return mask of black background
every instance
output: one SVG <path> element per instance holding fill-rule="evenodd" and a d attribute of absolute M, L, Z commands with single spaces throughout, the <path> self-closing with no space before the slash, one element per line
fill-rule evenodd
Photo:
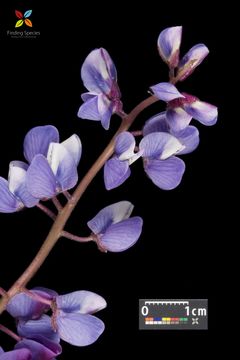
<path fill-rule="evenodd" d="M 76 115 L 81 102 L 80 94 L 85 91 L 80 78 L 81 65 L 88 53 L 96 47 L 105 47 L 116 64 L 125 112 L 129 112 L 136 104 L 146 97 L 149 86 L 167 80 L 167 67 L 161 60 L 156 49 L 156 42 L 160 31 L 169 26 L 183 25 L 182 55 L 196 43 L 203 42 L 210 48 L 210 54 L 192 76 L 179 85 L 179 89 L 193 94 L 219 107 L 219 120 L 216 126 L 207 128 L 199 124 L 201 142 L 199 147 L 194 153 L 184 156 L 186 171 L 180 186 L 173 191 L 165 192 L 155 187 L 145 175 L 140 161 L 132 165 L 132 177 L 120 187 L 109 192 L 104 189 L 102 171 L 93 181 L 68 223 L 66 229 L 82 236 L 89 234 L 85 223 L 104 206 L 122 200 L 129 200 L 135 205 L 134 214 L 144 217 L 144 226 L 142 236 L 136 245 L 127 251 L 119 254 L 101 254 L 92 243 L 81 245 L 62 238 L 29 286 L 46 286 L 62 293 L 85 289 L 97 292 L 106 298 L 109 307 L 98 314 L 106 324 L 106 331 L 94 345 L 84 348 L 76 348 L 64 343 L 62 359 L 76 359 L 81 356 L 102 355 L 106 356 L 127 355 L 131 350 L 137 357 L 141 354 L 191 357 L 197 354 L 204 357 L 218 327 L 217 314 L 219 282 L 222 275 L 221 245 L 218 238 L 225 228 L 222 208 L 225 198 L 225 180 L 223 166 L 225 152 L 223 145 L 226 129 L 225 83 L 228 79 L 225 70 L 227 57 L 223 48 L 224 18 L 228 16 L 225 9 L 219 8 L 212 10 L 202 4 L 154 4 L 148 2 L 131 9 L 124 3 L 88 3 L 83 5 L 68 1 L 49 8 L 49 2 L 38 4 L 27 1 L 23 3 L 14 2 L 1 10 L 1 105 L 0 162 L 1 176 L 7 177 L 9 161 L 17 159 L 23 160 L 22 145 L 24 136 L 30 128 L 38 125 L 53 124 L 58 128 L 63 140 L 75 132 L 80 136 L 83 144 L 83 155 L 79 167 L 79 177 L 82 177 L 118 127 L 120 119 L 113 115 L 110 131 L 106 132 L 99 123 L 78 119 Z M 37 209 L 29 209 L 16 214 L 0 214 L 1 239 L 0 286 L 9 288 L 31 260 L 48 232 L 52 221 Z M 209 331 L 138 331 L 138 298 L 209 298 Z M 33 30 L 42 32 L 38 39 L 12 39 L 6 36 L 6 30 L 14 30 L 15 20 L 14 9 L 25 11 L 32 8 Z M 132 128 L 137 131 L 150 116 L 164 109 L 164 103 L 158 103 L 142 113 Z M 0 345 L 12 346 L 12 342 L 1 333 Z M 4 313 L 3 320 L 11 326 L 14 322 Z"/>

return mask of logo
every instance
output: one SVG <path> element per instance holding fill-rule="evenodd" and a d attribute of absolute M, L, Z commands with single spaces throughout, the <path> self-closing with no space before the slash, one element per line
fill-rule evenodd
<path fill-rule="evenodd" d="M 27 10 L 23 15 L 21 11 L 15 10 L 15 14 L 18 19 L 15 25 L 15 28 L 21 27 L 24 24 L 29 27 L 32 27 L 32 21 L 28 18 L 31 16 L 32 12 L 32 10 Z"/>

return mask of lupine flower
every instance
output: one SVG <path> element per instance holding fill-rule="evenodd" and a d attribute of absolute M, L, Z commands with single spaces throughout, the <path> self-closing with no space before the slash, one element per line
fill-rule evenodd
<path fill-rule="evenodd" d="M 126 201 L 122 201 L 106 207 L 99 212 L 96 216 L 87 223 L 88 226 L 96 237 L 96 241 L 99 247 L 103 251 L 120 252 L 129 248 L 134 245 L 140 236 L 142 229 L 143 220 L 139 217 L 130 217 L 134 207 L 130 202 Z"/>
<path fill-rule="evenodd" d="M 94 316 L 90 315 L 106 307 L 106 301 L 100 296 L 92 292 L 86 291 L 77 291 L 66 295 L 56 296 L 56 309 L 53 315 L 52 320 L 53 327 L 58 333 L 61 339 L 73 345 L 82 346 L 90 345 L 97 340 L 104 330 L 104 324 L 101 320 Z"/>
<path fill-rule="evenodd" d="M 178 151 L 178 155 L 186 154 L 194 151 L 197 147 L 199 143 L 199 132 L 197 128 L 191 125 L 180 131 L 176 132 L 171 128 L 167 120 L 166 116 L 166 112 L 161 112 L 147 120 L 143 128 L 143 137 L 151 133 L 158 132 L 164 132 L 169 133 L 177 138 L 184 147 L 182 150 Z"/>
<path fill-rule="evenodd" d="M 179 58 L 179 51 L 181 43 L 182 31 L 182 26 L 178 26 L 174 27 L 170 27 L 163 30 L 160 34 L 158 38 L 158 47 L 159 53 L 163 60 L 164 61 L 168 64 L 170 68 L 174 68 L 178 66 Z"/>
<path fill-rule="evenodd" d="M 4 352 L 0 347 L 0 360 L 33 360 L 32 357 L 30 350 L 26 349 L 23 348 L 23 349 L 14 350 L 6 352 Z"/>
<path fill-rule="evenodd" d="M 25 350 L 26 352 L 26 350 L 30 351 L 31 355 L 30 359 L 33 360 L 49 360 L 56 359 L 54 358 L 60 354 L 61 354 L 62 350 L 61 345 L 57 343 L 52 341 L 47 338 L 41 337 L 40 336 L 33 339 L 24 339 L 18 342 L 15 346 L 16 351 Z M 9 360 L 11 359 L 10 357 Z"/>
<path fill-rule="evenodd" d="M 45 314 L 44 313 L 41 317 L 33 320 L 21 320 L 21 318 L 18 322 L 17 329 L 19 335 L 25 338 L 35 338 L 39 336 L 46 338 L 50 340 L 55 343 L 59 343 L 60 339 L 59 334 L 54 330 L 52 326 L 51 317 Z"/>
<path fill-rule="evenodd" d="M 12 161 L 9 166 L 8 182 L 5 178 L 0 177 L 0 212 L 6 213 L 10 213 L 18 211 L 24 208 L 25 206 L 30 208 L 36 205 L 40 201 L 32 196 L 29 191 L 26 185 L 26 176 L 28 165 L 23 162 L 19 161 Z"/>
<path fill-rule="evenodd" d="M 129 177 L 131 173 L 130 169 L 130 165 L 135 161 L 141 156 L 140 152 L 135 153 L 134 151 L 136 144 L 134 136 L 126 131 L 119 134 L 116 138 L 114 151 L 115 155 L 105 163 L 104 170 L 104 180 L 106 189 L 109 190 L 114 188 L 120 185 Z"/>
<path fill-rule="evenodd" d="M 184 147 L 177 138 L 167 133 L 163 132 L 155 132 L 147 135 L 142 139 L 139 145 L 139 148 L 143 153 L 144 170 L 155 185 L 164 190 L 169 190 L 173 189 L 178 186 L 181 181 L 183 174 L 185 170 L 185 165 L 182 160 L 175 156 L 179 151 L 183 150 Z"/>
<path fill-rule="evenodd" d="M 81 142 L 78 136 L 74 134 L 62 143 L 58 143 L 59 137 L 57 129 L 52 126 L 40 126 L 32 129 L 26 136 L 24 142 L 24 153 L 26 158 L 30 163 L 27 173 L 26 183 L 29 191 L 35 198 L 41 199 L 54 197 L 59 193 L 72 188 L 76 185 L 78 179 L 77 166 L 80 160 L 82 149 Z"/>
<path fill-rule="evenodd" d="M 182 93 L 180 97 L 176 97 L 167 102 L 167 106 L 166 117 L 169 124 L 171 128 L 175 131 L 180 131 L 186 128 L 189 124 L 193 117 L 201 123 L 208 126 L 214 125 L 217 121 L 218 110 L 217 107 L 208 103 L 201 101 L 195 96 L 184 93 Z M 169 92 L 173 93 L 173 85 L 169 83 L 168 86 L 164 82 L 164 90 L 162 84 L 162 82 L 150 88 L 153 92 L 155 96 L 161 100 L 166 101 L 166 90 L 169 86 Z M 176 88 L 175 93 L 177 94 L 178 90 Z"/>
<path fill-rule="evenodd" d="M 113 113 L 122 112 L 122 104 L 120 100 L 121 94 L 117 82 L 117 72 L 114 64 L 110 56 L 106 50 L 102 48 L 91 51 L 85 60 L 82 66 L 81 75 L 84 85 L 89 92 L 82 94 L 82 99 L 85 103 L 80 106 L 78 113 L 78 117 L 91 120 L 100 121 L 105 130 L 109 130 L 110 120 Z"/>
<path fill-rule="evenodd" d="M 177 26 L 175 27 L 170 27 L 163 30 L 160 34 L 158 38 L 158 47 L 159 53 L 163 60 L 163 61 L 167 63 L 170 69 L 173 69 L 177 67 L 177 79 L 181 81 L 185 80 L 196 68 L 204 59 L 208 55 L 209 51 L 207 47 L 203 44 L 198 44 L 192 47 L 183 57 L 179 63 L 179 56 L 182 34 L 182 26 Z"/>

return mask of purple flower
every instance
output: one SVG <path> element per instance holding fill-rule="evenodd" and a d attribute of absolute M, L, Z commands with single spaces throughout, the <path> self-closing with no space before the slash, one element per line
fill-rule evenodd
<path fill-rule="evenodd" d="M 197 97 L 184 93 L 179 97 L 176 96 L 178 91 L 175 86 L 169 83 L 164 83 L 164 88 L 161 82 L 160 84 L 150 87 L 156 97 L 163 101 L 167 101 L 168 103 L 166 114 L 167 120 L 172 130 L 177 132 L 182 130 L 186 128 L 189 124 L 192 118 L 196 119 L 201 123 L 208 126 L 214 125 L 217 121 L 218 110 L 217 107 L 208 103 L 200 101 Z M 174 93 L 173 88 L 174 86 L 176 97 L 168 100 L 166 100 L 166 96 L 167 88 L 169 88 L 169 92 Z"/>
<path fill-rule="evenodd" d="M 40 199 L 50 198 L 55 196 L 59 193 L 72 188 L 76 185 L 78 179 L 77 166 L 80 160 L 82 151 L 82 146 L 79 137 L 75 134 L 63 142 L 59 144 L 59 137 L 57 129 L 52 126 L 40 126 L 32 129 L 26 136 L 24 142 L 24 152 L 26 159 L 31 163 L 27 171 L 26 184 L 29 191 L 35 198 Z"/>
<path fill-rule="evenodd" d="M 163 60 L 164 61 L 168 64 L 170 68 L 174 68 L 178 66 L 179 58 L 179 51 L 181 43 L 182 31 L 182 26 L 178 26 L 174 27 L 170 27 L 163 30 L 160 34 L 158 38 L 158 47 L 159 53 Z"/>
<path fill-rule="evenodd" d="M 85 346 L 91 344 L 97 340 L 104 330 L 104 324 L 101 320 L 94 316 L 90 315 L 106 307 L 106 301 L 100 296 L 92 292 L 86 291 L 77 291 L 64 295 L 58 296 L 56 299 L 56 309 L 52 318 L 52 323 L 55 329 L 58 333 L 61 339 L 75 346 Z"/>
<path fill-rule="evenodd" d="M 80 106 L 78 113 L 79 118 L 100 121 L 105 130 L 109 130 L 110 120 L 113 113 L 122 112 L 122 104 L 120 100 L 121 96 L 117 82 L 117 72 L 114 64 L 110 56 L 106 50 L 102 48 L 91 51 L 85 60 L 82 66 L 81 75 L 84 85 L 89 92 L 82 94 L 82 99 L 85 103 Z"/>
<path fill-rule="evenodd" d="M 106 207 L 99 212 L 96 216 L 87 223 L 88 226 L 96 237 L 96 241 L 99 247 L 103 251 L 120 252 L 125 250 L 129 248 L 134 245 L 140 236 L 142 229 L 143 220 L 139 217 L 130 217 L 134 207 L 130 202 L 126 201 L 122 201 Z"/>
<path fill-rule="evenodd" d="M 4 352 L 0 350 L 0 360 L 32 360 L 32 356 L 30 350 L 24 348 L 22 349 L 14 350 L 7 352 L 4 353 Z"/>
<path fill-rule="evenodd" d="M 24 208 L 25 206 L 30 208 L 36 205 L 39 200 L 32 196 L 29 191 L 26 185 L 26 176 L 28 165 L 23 162 L 19 161 L 12 161 L 9 166 L 8 181 L 1 177 L 0 178 L 0 212 L 6 213 L 10 213 L 18 211 Z"/>
<path fill-rule="evenodd" d="M 136 144 L 134 137 L 131 133 L 126 131 L 119 134 L 116 138 L 114 151 L 115 155 L 109 160 L 105 163 L 104 168 L 104 180 L 106 189 L 110 190 L 120 185 L 129 177 L 131 173 L 130 169 L 130 165 L 135 161 L 141 156 L 140 152 L 135 153 L 134 151 Z"/>
<path fill-rule="evenodd" d="M 7 305 L 7 311 L 15 318 L 21 320 L 36 319 L 40 317 L 43 313 L 50 309 L 50 305 L 36 300 L 32 298 L 24 292 L 20 292 L 10 299 Z M 31 292 L 47 300 L 51 300 L 57 296 L 56 292 L 52 290 L 44 288 L 32 288 Z"/>
<path fill-rule="evenodd" d="M 163 30 L 160 34 L 158 38 L 158 47 L 159 53 L 163 60 L 163 61 L 167 63 L 170 69 L 173 69 L 177 67 L 177 79 L 181 81 L 185 80 L 205 58 L 209 52 L 208 48 L 203 44 L 198 44 L 192 47 L 183 57 L 179 63 L 179 54 L 181 42 L 182 34 L 182 26 L 175 27 L 170 27 Z"/>
<path fill-rule="evenodd" d="M 188 126 L 184 129 L 180 131 L 176 132 L 171 128 L 167 120 L 166 116 L 166 112 L 162 112 L 150 118 L 145 124 L 143 128 L 143 135 L 145 136 L 151 133 L 158 132 L 164 132 L 169 133 L 177 138 L 184 147 L 182 150 L 178 151 L 178 155 L 186 154 L 191 152 L 195 150 L 199 143 L 199 132 L 197 128 L 193 126 Z"/>
<path fill-rule="evenodd" d="M 139 147 L 143 154 L 144 169 L 147 174 L 156 186 L 164 190 L 169 190 L 173 189 L 178 186 L 181 181 L 183 174 L 185 170 L 185 165 L 183 161 L 174 155 L 184 149 L 184 147 L 177 138 L 165 132 L 154 132 L 145 136 L 140 142 Z"/>

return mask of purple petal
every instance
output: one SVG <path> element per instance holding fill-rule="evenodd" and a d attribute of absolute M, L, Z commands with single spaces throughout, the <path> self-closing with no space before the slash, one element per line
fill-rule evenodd
<path fill-rule="evenodd" d="M 117 136 L 115 140 L 115 153 L 119 159 L 120 160 L 127 160 L 131 158 L 134 154 L 135 145 L 136 145 L 135 139 L 134 137 L 130 132 L 124 131 Z"/>
<path fill-rule="evenodd" d="M 106 50 L 102 48 L 98 49 L 94 49 L 87 57 L 84 62 L 82 66 L 81 72 L 81 76 L 85 87 L 90 91 L 95 92 L 98 94 L 103 93 L 108 94 L 111 90 L 112 81 L 117 79 L 116 69 L 111 58 Z"/>
<path fill-rule="evenodd" d="M 0 355 L 4 353 L 4 352 L 1 346 L 0 347 Z"/>
<path fill-rule="evenodd" d="M 79 118 L 97 121 L 100 121 L 101 119 L 101 115 L 99 114 L 98 107 L 98 95 L 94 95 L 96 96 L 91 96 L 89 99 L 85 100 L 83 101 L 85 101 L 80 107 L 77 115 Z"/>
<path fill-rule="evenodd" d="M 42 336 L 50 340 L 55 342 L 59 342 L 59 337 L 58 335 L 53 329 L 50 317 L 46 315 L 42 315 L 38 320 L 27 320 L 29 321 L 20 320 L 17 327 L 18 334 L 23 337 L 32 338 L 36 336 Z"/>
<path fill-rule="evenodd" d="M 172 157 L 164 161 L 160 160 L 147 160 L 144 164 L 144 168 L 147 174 L 153 182 L 156 185 L 160 188 L 164 190 L 170 190 L 176 188 L 180 184 L 183 174 L 185 170 L 185 166 L 184 162 L 180 159 L 176 157 Z"/>
<path fill-rule="evenodd" d="M 146 122 L 143 128 L 143 135 L 145 136 L 151 133 L 156 132 L 165 132 L 169 133 L 170 132 L 170 128 L 166 118 L 166 112 L 162 112 L 152 117 L 148 120 Z"/>
<path fill-rule="evenodd" d="M 171 129 L 176 132 L 180 131 L 186 128 L 189 124 L 192 118 L 193 117 L 180 107 L 177 107 L 173 108 L 168 108 L 166 113 L 166 117 Z"/>
<path fill-rule="evenodd" d="M 184 98 L 184 97 L 177 89 L 173 84 L 165 82 L 163 82 L 156 85 L 150 87 L 150 88 L 156 97 L 161 100 L 168 102 L 175 99 L 180 98 Z"/>
<path fill-rule="evenodd" d="M 159 53 L 163 60 L 168 63 L 171 68 L 175 68 L 178 64 L 179 58 L 179 51 L 181 42 L 182 32 L 182 26 L 177 26 L 175 27 L 171 27 L 167 28 L 161 32 L 158 38 L 158 47 Z"/>
<path fill-rule="evenodd" d="M 64 146 L 64 147 L 71 155 L 76 165 L 77 167 L 78 165 L 81 157 L 82 151 L 82 144 L 80 139 L 77 134 L 73 134 L 73 135 L 63 142 L 60 144 Z"/>
<path fill-rule="evenodd" d="M 91 315 L 85 314 L 69 313 L 60 312 L 59 317 L 58 315 L 56 320 L 58 328 L 58 332 L 62 340 L 63 340 L 73 345 L 78 346 L 84 346 L 89 345 L 96 341 L 101 334 L 104 330 L 104 323 L 99 319 Z"/>
<path fill-rule="evenodd" d="M 60 187 L 61 191 L 70 189 L 76 185 L 78 178 L 77 167 L 74 160 L 72 156 L 66 148 L 61 144 L 51 143 L 49 147 L 47 158 L 53 173 Z"/>
<path fill-rule="evenodd" d="M 57 307 L 65 312 L 70 312 L 86 314 L 91 314 L 101 310 L 105 308 L 107 304 L 104 298 L 92 292 L 83 290 L 81 291 L 77 291 L 64 295 L 58 296 L 56 299 Z"/>
<path fill-rule="evenodd" d="M 27 295 L 23 293 L 19 293 L 13 297 L 8 303 L 7 307 L 7 311 L 15 318 L 27 319 L 31 319 L 40 317 L 44 311 L 48 310 L 50 307 L 49 305 L 41 303 L 40 302 L 35 300 Z M 42 290 L 34 289 L 36 290 L 31 290 L 32 292 L 37 294 L 46 299 L 51 299 L 51 296 L 49 294 Z"/>
<path fill-rule="evenodd" d="M 7 352 L 3 353 L 5 354 L 0 354 L 0 359 L 3 360 L 34 360 L 32 357 L 31 352 L 27 349 L 20 349 L 11 351 Z"/>
<path fill-rule="evenodd" d="M 0 178 L 0 212 L 5 213 L 12 213 L 17 211 L 23 208 L 24 206 L 22 202 L 13 194 L 10 192 L 7 180 L 1 177 Z"/>
<path fill-rule="evenodd" d="M 46 158 L 42 155 L 36 155 L 32 161 L 27 171 L 26 185 L 29 192 L 35 197 L 39 199 L 46 198 L 50 198 L 56 195 L 58 187 L 54 174 Z"/>
<path fill-rule="evenodd" d="M 37 154 L 41 154 L 45 156 L 47 155 L 49 144 L 52 142 L 59 142 L 59 135 L 58 131 L 54 126 L 50 125 L 45 125 L 47 126 L 41 126 L 35 127 L 29 131 L 25 137 L 24 142 L 24 155 L 27 161 L 30 163 Z"/>
<path fill-rule="evenodd" d="M 196 100 L 198 101 L 192 102 L 194 103 L 184 105 L 184 108 L 187 113 L 200 122 L 205 125 L 210 126 L 214 125 L 217 121 L 218 114 L 218 110 L 217 107 L 208 103 L 200 101 Z"/>
<path fill-rule="evenodd" d="M 113 111 L 113 106 L 114 106 L 113 102 L 108 99 L 104 94 L 100 94 L 98 97 L 98 109 L 101 119 L 101 123 L 105 130 L 108 130 L 110 125 L 110 121 Z"/>
<path fill-rule="evenodd" d="M 60 354 L 61 352 L 61 346 L 57 344 L 55 346 L 54 350 L 47 347 L 43 344 L 34 340 L 28 339 L 24 339 L 22 340 L 16 344 L 15 349 L 28 349 L 31 353 L 32 357 L 30 358 L 33 360 L 50 360 L 55 358 L 55 356 Z"/>
<path fill-rule="evenodd" d="M 129 248 L 134 245 L 140 236 L 142 231 L 142 226 L 143 222 L 140 217 L 134 217 L 127 219 L 111 225 L 101 237 L 101 243 L 108 251 L 115 252 L 120 252 L 125 250 Z"/>
<path fill-rule="evenodd" d="M 161 132 L 154 132 L 156 133 L 151 133 L 145 136 L 141 141 L 139 145 L 140 150 L 144 151 L 143 152 L 143 157 L 159 159 L 163 160 L 175 154 L 181 150 L 183 149 L 183 145 L 180 143 L 178 139 L 170 134 Z"/>
<path fill-rule="evenodd" d="M 183 130 L 175 134 L 174 134 L 178 139 L 185 147 L 184 149 L 179 151 L 178 154 L 178 155 L 187 154 L 193 152 L 197 147 L 199 143 L 199 132 L 197 128 L 193 126 L 188 126 Z"/>
<path fill-rule="evenodd" d="M 121 221 L 129 218 L 133 210 L 134 206 L 130 202 L 126 201 L 120 201 L 120 202 L 110 205 L 104 208 L 92 219 L 87 223 L 88 227 L 92 230 L 93 233 L 98 234 L 103 234 L 110 225 Z"/>
<path fill-rule="evenodd" d="M 197 44 L 188 51 L 186 55 L 182 58 L 179 64 L 178 72 L 177 75 L 179 80 L 182 81 L 186 79 L 195 69 L 204 59 L 208 54 L 209 53 L 209 49 L 203 44 Z"/>
<path fill-rule="evenodd" d="M 26 186 L 26 173 L 28 166 L 26 163 L 19 161 L 12 161 L 9 166 L 9 172 L 8 176 L 9 186 L 9 190 L 18 198 L 19 198 L 24 205 L 29 208 L 35 206 L 39 201 L 39 200 L 33 197 L 28 190 Z"/>
<path fill-rule="evenodd" d="M 126 179 L 130 176 L 131 172 L 130 170 L 128 161 L 121 161 L 114 157 L 107 161 L 104 166 L 104 181 L 106 189 L 109 190 L 113 189 L 119 186 L 124 183 Z"/>

